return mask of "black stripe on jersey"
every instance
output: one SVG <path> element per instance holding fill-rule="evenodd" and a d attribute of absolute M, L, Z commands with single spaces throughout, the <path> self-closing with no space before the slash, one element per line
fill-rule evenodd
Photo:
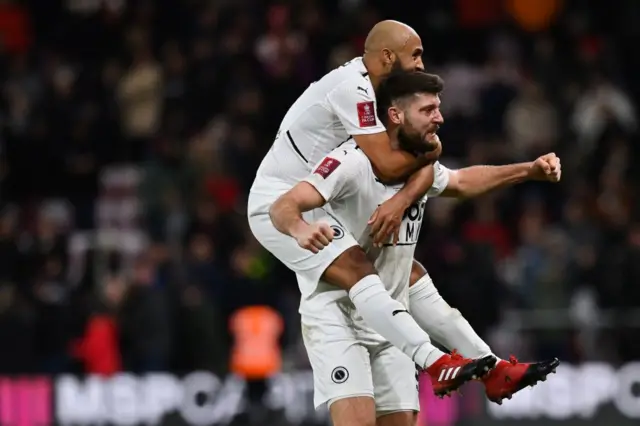
<path fill-rule="evenodd" d="M 307 163 L 308 163 L 308 161 L 303 155 L 295 143 L 289 131 L 288 132 L 287 130 L 286 135 L 290 142 L 292 146 L 298 155 Z"/>
<path fill-rule="evenodd" d="M 353 139 L 353 136 L 349 136 L 349 137 L 338 145 L 338 147 L 342 146 L 344 143 L 348 142 L 348 141 Z M 356 148 L 357 150 L 357 145 Z"/>
<path fill-rule="evenodd" d="M 367 77 L 369 73 L 367 72 L 363 72 L 360 74 L 364 77 Z"/>
<path fill-rule="evenodd" d="M 413 242 L 415 243 L 398 243 L 394 245 L 395 244 L 391 243 L 383 244 L 383 247 L 387 247 L 402 246 L 413 246 L 417 244 L 417 243 Z"/>

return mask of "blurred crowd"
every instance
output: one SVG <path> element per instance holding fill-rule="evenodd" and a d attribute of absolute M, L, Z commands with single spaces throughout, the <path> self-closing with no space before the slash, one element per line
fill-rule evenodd
<path fill-rule="evenodd" d="M 379 19 L 394 18 L 412 25 L 424 39 L 426 69 L 444 77 L 443 163 L 450 167 L 526 161 L 553 150 L 563 159 L 563 182 L 557 185 L 531 183 L 466 202 L 431 200 L 417 253 L 449 303 L 459 308 L 477 330 L 493 343 L 499 355 L 556 356 L 572 361 L 604 359 L 616 362 L 640 358 L 640 181 L 637 101 L 640 96 L 638 48 L 640 2 L 563 1 L 474 0 L 405 2 L 350 0 L 163 0 L 0 1 L 1 64 L 0 125 L 0 341 L 11 342 L 0 354 L 0 373 L 81 371 L 89 370 L 97 352 L 108 368 L 139 372 L 152 371 L 226 370 L 232 339 L 227 320 L 239 307 L 262 303 L 274 307 L 284 319 L 285 366 L 304 362 L 297 319 L 298 290 L 294 277 L 253 240 L 244 215 L 246 196 L 259 163 L 270 146 L 284 113 L 306 86 L 332 68 L 360 54 L 367 31 Z"/>

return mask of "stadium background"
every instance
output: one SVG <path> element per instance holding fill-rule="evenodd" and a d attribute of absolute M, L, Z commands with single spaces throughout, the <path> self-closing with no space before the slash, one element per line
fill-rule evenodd
<path fill-rule="evenodd" d="M 288 1 L 121 0 L 5 1 L 0 1 L 1 67 L 0 124 L 0 425 L 131 423 L 273 425 L 326 424 L 325 413 L 313 414 L 309 368 L 300 339 L 297 312 L 298 293 L 294 277 L 259 247 L 248 230 L 244 214 L 246 194 L 262 156 L 268 150 L 284 112 L 311 81 L 362 52 L 364 36 L 375 22 L 388 17 L 410 23 L 424 39 L 426 69 L 445 78 L 443 144 L 447 166 L 524 161 L 551 150 L 561 155 L 564 171 L 561 185 L 528 184 L 462 203 L 442 199 L 430 202 L 416 257 L 424 262 L 446 300 L 461 310 L 501 357 L 513 353 L 526 360 L 558 356 L 565 363 L 556 377 L 498 407 L 487 404 L 478 386 L 468 386 L 464 396 L 434 402 L 425 386 L 421 425 L 633 425 L 640 416 L 640 234 L 638 130 L 640 1 L 483 0 L 417 1 L 312 0 Z M 254 403 L 248 403 L 244 379 L 232 374 L 234 335 L 229 319 L 241 308 L 253 305 L 272 306 L 283 322 L 281 345 L 282 374 L 250 386 Z"/>

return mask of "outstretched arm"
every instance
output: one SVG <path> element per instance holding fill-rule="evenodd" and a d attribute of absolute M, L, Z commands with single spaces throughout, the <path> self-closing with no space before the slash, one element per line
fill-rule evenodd
<path fill-rule="evenodd" d="M 449 176 L 449 184 L 441 195 L 445 197 L 468 198 L 476 196 L 495 189 L 523 182 L 529 179 L 532 171 L 533 163 L 523 163 L 500 166 L 484 166 L 486 165 L 473 166 L 456 170 L 451 170 Z"/>
<path fill-rule="evenodd" d="M 398 242 L 398 230 L 404 210 L 423 195 L 463 198 L 473 197 L 495 189 L 519 183 L 528 180 L 545 180 L 553 182 L 559 182 L 561 175 L 561 168 L 560 159 L 553 153 L 541 157 L 533 162 L 499 166 L 474 166 L 456 170 L 449 170 L 437 162 L 432 166 L 425 167 L 412 176 L 403 189 L 391 199 L 381 205 L 374 213 L 369 221 L 372 227 L 373 244 L 379 246 L 388 242 L 392 234 L 394 243 Z M 419 180 L 430 182 L 430 187 L 422 193 L 422 184 Z M 379 219 L 384 216 L 384 220 Z"/>
<path fill-rule="evenodd" d="M 547 180 L 553 182 L 559 181 L 561 176 L 561 167 L 560 160 L 555 154 L 551 153 L 537 159 L 533 162 L 522 163 L 499 166 L 473 166 L 449 172 L 449 182 L 440 196 L 462 198 L 468 198 L 480 195 L 492 190 L 516 184 L 529 180 Z"/>

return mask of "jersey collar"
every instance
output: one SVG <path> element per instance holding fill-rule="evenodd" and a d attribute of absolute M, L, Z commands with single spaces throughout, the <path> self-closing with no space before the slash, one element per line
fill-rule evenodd
<path fill-rule="evenodd" d="M 368 77 L 368 71 L 363 61 L 363 57 L 357 57 L 356 60 L 357 66 L 359 71 L 363 77 Z"/>

